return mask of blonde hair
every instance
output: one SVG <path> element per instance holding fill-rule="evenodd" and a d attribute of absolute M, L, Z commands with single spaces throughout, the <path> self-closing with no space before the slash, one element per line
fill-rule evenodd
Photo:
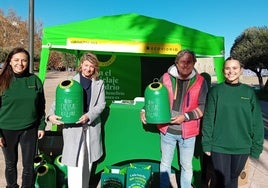
<path fill-rule="evenodd" d="M 82 71 L 82 67 L 81 66 L 84 61 L 88 61 L 93 64 L 95 69 L 94 72 L 93 76 L 91 77 L 97 79 L 99 75 L 99 63 L 98 59 L 96 55 L 90 52 L 86 52 L 80 59 L 80 63 L 77 69 L 78 72 L 81 72 Z"/>

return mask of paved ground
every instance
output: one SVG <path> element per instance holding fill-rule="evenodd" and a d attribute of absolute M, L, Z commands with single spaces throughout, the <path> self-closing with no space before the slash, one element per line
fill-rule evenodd
<path fill-rule="evenodd" d="M 263 111 L 264 120 L 265 126 L 265 131 L 264 148 L 259 160 L 250 160 L 249 167 L 248 180 L 248 182 L 245 186 L 241 186 L 241 188 L 267 188 L 268 186 L 268 102 L 264 102 L 262 101 L 261 103 Z"/>
<path fill-rule="evenodd" d="M 262 105 L 264 110 L 265 132 L 264 149 L 261 155 L 259 160 L 254 160 L 250 159 L 249 162 L 247 169 L 245 170 L 247 177 L 247 182 L 242 185 L 238 187 L 241 188 L 267 188 L 268 186 L 268 130 L 268 102 L 263 102 L 261 103 Z M 46 112 L 49 109 L 51 104 L 54 99 L 55 95 L 55 90 L 58 84 L 62 81 L 68 79 L 69 79 L 73 76 L 74 72 L 48 72 L 47 75 L 44 85 L 47 105 L 46 108 Z M 1 151 L 0 154 L 0 188 L 5 188 L 4 167 L 4 161 L 3 156 Z M 18 182 L 20 183 L 21 166 L 21 160 L 19 155 L 18 172 L 19 170 L 19 178 Z M 50 129 L 50 125 L 48 125 L 46 129 Z"/>

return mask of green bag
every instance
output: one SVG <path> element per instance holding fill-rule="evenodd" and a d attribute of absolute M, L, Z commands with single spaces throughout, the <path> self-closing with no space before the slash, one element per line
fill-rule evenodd
<path fill-rule="evenodd" d="M 111 166 L 107 167 L 104 167 L 104 170 L 102 174 L 101 175 L 101 188 L 125 188 L 125 177 L 127 169 L 126 167 L 122 168 L 115 166 Z"/>
<path fill-rule="evenodd" d="M 126 181 L 127 179 L 126 188 L 148 188 L 150 187 L 150 183 L 152 171 L 151 165 L 129 164 L 131 165 L 127 168 L 127 174 Z"/>

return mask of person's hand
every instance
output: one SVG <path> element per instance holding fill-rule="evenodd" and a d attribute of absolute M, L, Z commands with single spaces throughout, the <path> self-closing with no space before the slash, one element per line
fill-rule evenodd
<path fill-rule="evenodd" d="M 52 124 L 61 125 L 65 123 L 61 121 L 62 118 L 61 117 L 54 114 L 52 116 L 51 114 L 48 118 L 48 119 Z"/>
<path fill-rule="evenodd" d="M 204 153 L 208 156 L 211 156 L 211 152 L 208 151 Z"/>
<path fill-rule="evenodd" d="M 77 124 L 84 124 L 88 122 L 89 120 L 88 116 L 84 114 L 85 115 L 83 115 L 78 119 L 80 120 L 75 123 Z"/>
<path fill-rule="evenodd" d="M 169 123 L 174 124 L 180 124 L 185 121 L 185 116 L 183 115 L 178 115 L 176 116 L 171 118 L 171 122 Z"/>
<path fill-rule="evenodd" d="M 145 111 L 141 111 L 140 114 L 140 118 L 143 124 L 147 124 L 145 115 Z"/>
<path fill-rule="evenodd" d="M 5 147 L 5 140 L 2 136 L 0 139 L 0 147 Z"/>
<path fill-rule="evenodd" d="M 45 133 L 45 131 L 43 130 L 38 130 L 38 139 L 42 139 L 44 137 Z"/>

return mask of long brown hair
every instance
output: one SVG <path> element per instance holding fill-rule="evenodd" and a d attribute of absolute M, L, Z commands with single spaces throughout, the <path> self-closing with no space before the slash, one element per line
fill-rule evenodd
<path fill-rule="evenodd" d="M 18 53 L 25 53 L 27 57 L 28 62 L 29 62 L 30 56 L 28 51 L 23 48 L 19 47 L 17 47 L 10 51 L 10 52 L 7 57 L 5 61 L 2 69 L 0 73 L 0 95 L 9 87 L 12 77 L 13 79 L 14 73 L 10 64 L 11 60 L 13 56 L 14 55 Z M 24 72 L 30 73 L 29 72 L 29 64 L 28 66 Z"/>

